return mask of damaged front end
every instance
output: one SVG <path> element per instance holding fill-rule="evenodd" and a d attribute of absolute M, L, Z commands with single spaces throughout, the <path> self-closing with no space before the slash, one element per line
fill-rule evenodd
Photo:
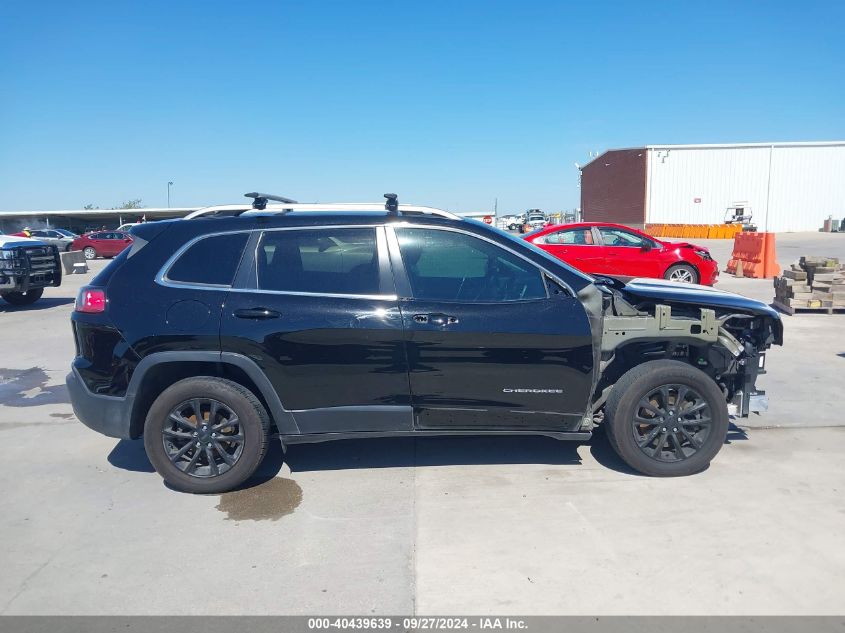
<path fill-rule="evenodd" d="M 593 409 L 597 412 L 616 380 L 633 366 L 652 360 L 669 359 L 687 362 L 711 376 L 724 394 L 730 414 L 746 418 L 750 413 L 766 411 L 768 404 L 766 393 L 756 387 L 757 376 L 765 373 L 765 351 L 773 344 L 782 344 L 782 323 L 778 313 L 763 303 L 707 287 L 654 280 L 634 280 L 626 284 L 616 283 L 598 284 L 604 294 L 601 346 L 601 374 Z"/>

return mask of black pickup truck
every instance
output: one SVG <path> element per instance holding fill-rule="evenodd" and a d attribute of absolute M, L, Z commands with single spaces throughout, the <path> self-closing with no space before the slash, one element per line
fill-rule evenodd
<path fill-rule="evenodd" d="M 271 437 L 286 445 L 356 437 L 537 434 L 585 442 L 597 426 L 604 427 L 616 452 L 634 469 L 652 476 L 686 475 L 705 469 L 724 443 L 731 411 L 739 417 L 765 408 L 765 395 L 755 386 L 767 347 L 782 343 L 782 323 L 776 311 L 759 302 L 706 287 L 661 280 L 618 281 L 585 275 L 525 241 L 488 226 L 438 209 L 395 204 L 297 204 L 290 201 L 270 206 L 259 195 L 255 208 L 228 206 L 204 211 L 193 218 L 133 227 L 134 242 L 80 292 L 72 321 L 77 351 L 67 383 L 77 418 L 92 428 L 112 437 L 143 439 L 154 468 L 176 489 L 215 493 L 240 485 L 258 467 Z"/>
<path fill-rule="evenodd" d="M 12 305 L 30 305 L 41 297 L 45 287 L 61 285 L 62 267 L 59 253 L 56 247 L 35 239 L 0 234 L 0 297 Z"/>

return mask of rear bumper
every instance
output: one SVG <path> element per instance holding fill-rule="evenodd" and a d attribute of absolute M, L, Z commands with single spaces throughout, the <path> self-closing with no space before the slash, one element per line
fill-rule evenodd
<path fill-rule="evenodd" d="M 86 386 L 74 368 L 67 376 L 66 383 L 75 416 L 84 424 L 93 430 L 110 437 L 125 439 L 133 439 L 130 430 L 130 418 L 133 396 L 121 397 L 109 396 L 92 393 Z"/>

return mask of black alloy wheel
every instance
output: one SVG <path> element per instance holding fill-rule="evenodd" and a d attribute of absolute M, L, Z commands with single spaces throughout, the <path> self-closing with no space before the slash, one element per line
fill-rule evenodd
<path fill-rule="evenodd" d="M 650 458 L 662 462 L 674 462 L 689 459 L 704 445 L 710 433 L 712 421 L 709 404 L 697 391 L 685 385 L 677 384 L 666 384 L 652 390 L 640 399 L 636 412 L 631 422 L 634 439 L 640 449 Z"/>
<path fill-rule="evenodd" d="M 152 465 L 171 487 L 181 491 L 205 494 L 226 492 L 239 486 L 249 479 L 261 462 L 266 452 L 271 422 L 266 410 L 254 393 L 244 386 L 227 379 L 211 376 L 197 376 L 180 380 L 167 388 L 155 399 L 147 414 L 143 433 L 145 449 Z"/>
<path fill-rule="evenodd" d="M 698 368 L 680 361 L 665 359 L 645 362 L 630 369 L 617 380 L 606 403 L 604 424 L 610 444 L 627 465 L 646 475 L 664 477 L 684 476 L 700 472 L 706 468 L 724 444 L 729 426 L 729 419 L 725 394 L 710 376 Z"/>
<path fill-rule="evenodd" d="M 165 452 L 172 463 L 183 472 L 194 477 L 215 477 L 223 474 L 232 468 L 240 458 L 244 448 L 244 436 L 241 432 L 240 420 L 234 412 L 222 402 L 209 398 L 194 398 L 181 403 L 172 409 L 168 417 L 168 423 L 162 429 L 161 434 Z"/>

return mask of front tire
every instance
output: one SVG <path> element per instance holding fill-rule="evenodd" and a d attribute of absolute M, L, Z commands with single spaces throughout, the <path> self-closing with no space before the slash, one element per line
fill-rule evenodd
<path fill-rule="evenodd" d="M 668 477 L 690 475 L 704 470 L 725 443 L 729 422 L 726 401 L 723 393 L 712 379 L 700 370 L 685 363 L 669 360 L 646 362 L 631 369 L 618 380 L 607 401 L 605 412 L 606 431 L 611 445 L 617 453 L 630 467 L 646 475 Z"/>
<path fill-rule="evenodd" d="M 676 282 L 698 284 L 700 276 L 696 268 L 688 264 L 677 264 L 668 268 L 664 275 L 665 279 Z"/>
<path fill-rule="evenodd" d="M 226 492 L 235 488 L 248 479 L 259 466 L 266 453 L 270 423 L 266 410 L 252 392 L 237 383 L 217 377 L 195 377 L 181 380 L 164 390 L 154 402 L 148 413 L 144 429 L 144 443 L 147 454 L 154 468 L 172 488 L 184 492 L 210 494 Z"/>
<path fill-rule="evenodd" d="M 84 257 L 88 260 L 92 260 L 97 257 L 97 253 L 94 248 L 89 246 L 84 248 L 83 251 Z"/>
<path fill-rule="evenodd" d="M 0 295 L 5 301 L 12 305 L 20 306 L 29 305 L 40 299 L 43 294 L 43 288 L 37 288 L 22 292 L 7 292 Z"/>

